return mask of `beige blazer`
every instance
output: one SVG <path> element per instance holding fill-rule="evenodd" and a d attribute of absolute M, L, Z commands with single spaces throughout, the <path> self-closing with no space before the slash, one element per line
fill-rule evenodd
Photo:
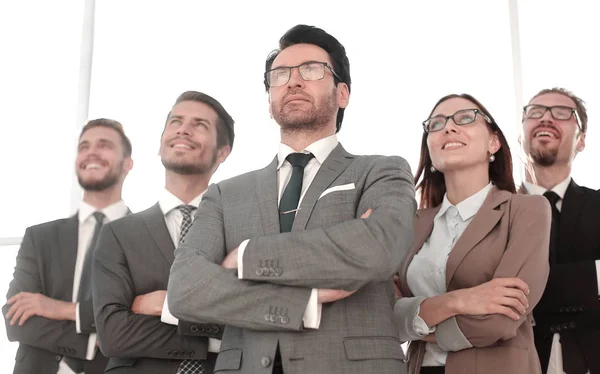
<path fill-rule="evenodd" d="M 493 187 L 480 209 L 453 248 L 448 258 L 446 270 L 447 291 L 473 287 L 498 277 L 518 277 L 528 284 L 530 289 L 528 314 L 518 322 L 499 314 L 473 316 L 459 315 L 437 325 L 436 336 L 441 347 L 449 351 L 446 363 L 446 374 L 497 374 L 513 373 L 533 374 L 542 373 L 534 344 L 531 311 L 541 298 L 549 273 L 548 255 L 551 220 L 551 212 L 548 201 L 543 196 L 528 196 L 512 194 Z M 415 233 L 412 248 L 400 271 L 400 279 L 402 294 L 409 298 L 413 297 L 407 285 L 406 275 L 409 264 L 431 234 L 435 217 L 439 210 L 439 206 L 435 208 L 419 210 L 415 220 Z M 409 345 L 409 373 L 415 374 L 419 373 L 425 347 L 424 341 L 416 340 Z M 416 308 L 409 314 L 400 301 L 395 306 L 395 316 L 399 329 L 411 325 Z M 423 298 L 413 298 L 420 304 Z"/>

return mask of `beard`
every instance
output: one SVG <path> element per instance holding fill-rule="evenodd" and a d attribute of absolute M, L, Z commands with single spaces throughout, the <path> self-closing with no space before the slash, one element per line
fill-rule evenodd
<path fill-rule="evenodd" d="M 330 95 L 322 98 L 315 103 L 309 102 L 310 106 L 308 109 L 290 110 L 286 111 L 285 105 L 281 104 L 277 104 L 272 102 L 271 107 L 274 120 L 279 124 L 282 130 L 292 132 L 306 130 L 317 130 L 323 128 L 335 115 L 337 110 L 336 93 L 335 88 Z"/>
<path fill-rule="evenodd" d="M 124 161 L 122 161 L 114 168 L 103 178 L 99 180 L 95 180 L 89 181 L 84 180 L 79 173 L 77 175 L 78 181 L 83 190 L 88 191 L 104 191 L 109 188 L 112 187 L 118 183 L 124 166 Z"/>
<path fill-rule="evenodd" d="M 554 148 L 550 149 L 547 148 L 543 149 L 536 149 L 530 143 L 530 157 L 533 162 L 539 165 L 546 167 L 553 165 L 556 161 L 558 154 L 558 148 Z"/>
<path fill-rule="evenodd" d="M 199 162 L 189 162 L 169 159 L 166 157 L 161 157 L 161 161 L 164 167 L 168 170 L 181 175 L 201 175 L 206 174 L 212 172 L 214 166 L 216 162 L 218 154 L 218 150 L 215 148 L 212 153 L 210 161 L 207 163 L 201 161 L 200 159 Z"/>

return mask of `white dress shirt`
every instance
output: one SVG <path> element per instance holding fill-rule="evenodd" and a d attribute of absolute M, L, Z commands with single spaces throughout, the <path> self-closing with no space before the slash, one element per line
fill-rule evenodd
<path fill-rule="evenodd" d="M 304 169 L 302 189 L 298 205 L 299 207 L 305 194 L 320 168 L 329 155 L 338 144 L 337 136 L 335 134 L 319 140 L 306 147 L 301 153 L 311 153 L 314 155 Z M 288 155 L 297 151 L 286 145 L 280 142 L 278 157 L 277 179 L 278 187 L 278 203 L 291 177 L 292 171 L 292 166 L 286 159 Z M 313 288 L 303 318 L 303 323 L 305 328 L 319 329 L 321 317 L 322 304 L 318 303 L 318 290 Z M 238 251 L 238 275 L 239 279 L 243 279 L 243 254 L 249 241 L 248 239 L 240 244 Z"/>
<path fill-rule="evenodd" d="M 178 247 L 181 230 L 181 226 L 183 219 L 183 213 L 177 208 L 181 205 L 190 205 L 197 208 L 201 201 L 204 192 L 197 196 L 188 204 L 186 204 L 176 196 L 166 189 L 164 191 L 159 201 L 159 205 L 163 214 L 168 231 L 175 247 Z M 171 314 L 168 308 L 167 295 L 164 302 L 161 317 L 161 322 L 178 326 L 178 319 Z M 219 353 L 221 340 L 209 338 L 209 352 Z"/>
<path fill-rule="evenodd" d="M 104 223 L 106 223 L 123 217 L 128 213 L 128 209 L 124 202 L 121 200 L 105 208 L 100 210 L 82 201 L 78 213 L 78 219 L 79 223 L 78 230 L 78 240 L 77 255 L 75 265 L 72 300 L 76 305 L 76 332 L 81 334 L 79 310 L 79 304 L 77 300 L 82 272 L 87 250 L 91 243 L 96 225 L 96 220 L 93 215 L 97 210 L 105 214 Z M 97 351 L 96 344 L 97 338 L 96 333 L 90 333 L 86 354 L 86 360 L 93 360 Z M 57 374 L 72 374 L 74 373 L 64 360 L 60 362 Z"/>
<path fill-rule="evenodd" d="M 562 348 L 560 342 L 560 334 L 554 332 L 547 374 L 565 374 L 563 370 L 563 365 Z M 562 202 L 567 189 L 571 181 L 571 177 L 570 176 L 552 188 L 551 191 L 555 192 L 560 198 L 555 204 L 559 212 L 562 208 Z M 528 193 L 532 195 L 543 195 L 547 190 L 543 187 L 524 181 L 523 184 Z M 596 269 L 599 295 L 600 293 L 600 260 L 596 260 Z"/>
<path fill-rule="evenodd" d="M 454 206 L 449 201 L 445 194 L 440 210 L 435 217 L 432 233 L 412 260 L 407 271 L 407 285 L 414 296 L 432 297 L 446 293 L 446 266 L 449 255 L 453 247 L 482 205 L 492 187 L 490 183 L 478 192 Z M 448 355 L 437 343 L 427 343 L 425 354 L 423 358 L 422 366 L 444 366 Z M 424 336 L 435 331 L 435 327 L 430 328 L 418 314 L 418 309 L 413 324 L 415 330 Z"/>

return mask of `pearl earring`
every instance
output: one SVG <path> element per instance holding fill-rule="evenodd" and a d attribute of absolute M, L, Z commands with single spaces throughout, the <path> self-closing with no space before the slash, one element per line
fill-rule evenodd
<path fill-rule="evenodd" d="M 437 170 L 433 165 L 430 167 L 430 169 L 431 173 L 435 173 Z"/>
<path fill-rule="evenodd" d="M 495 161 L 495 156 L 493 153 L 489 158 L 489 162 L 491 163 Z"/>

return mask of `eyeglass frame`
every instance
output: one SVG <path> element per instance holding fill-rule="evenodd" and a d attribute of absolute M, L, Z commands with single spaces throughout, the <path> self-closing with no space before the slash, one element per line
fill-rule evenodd
<path fill-rule="evenodd" d="M 303 63 L 295 66 L 282 66 L 274 68 L 269 70 L 264 73 L 264 78 L 269 86 L 269 88 L 274 87 L 279 87 L 283 86 L 287 84 L 291 78 L 292 74 L 292 69 L 298 69 L 301 78 L 305 81 L 316 81 L 321 80 L 325 77 L 325 72 L 321 78 L 313 80 L 308 80 L 303 77 L 299 69 L 302 66 L 313 64 L 318 64 L 322 65 L 330 70 L 335 79 L 337 79 L 341 82 L 344 82 L 339 76 L 327 62 L 317 61 L 307 61 Z M 276 70 L 281 70 L 286 68 L 289 72 L 288 80 L 284 83 L 280 85 L 276 86 L 272 86 L 269 77 L 268 79 L 268 74 Z"/>
<path fill-rule="evenodd" d="M 583 130 L 577 109 L 564 105 L 547 106 L 539 104 L 528 104 L 523 107 L 523 117 L 526 119 L 540 119 L 544 116 L 547 111 L 550 111 L 551 117 L 555 120 L 566 121 L 570 120 L 575 115 L 576 122 L 579 130 L 583 132 Z M 571 109 L 571 115 L 566 119 L 556 118 L 553 114 L 552 109 L 558 107 Z M 541 116 L 536 118 L 527 116 L 527 108 L 532 106 L 541 107 L 545 109 Z"/>
<path fill-rule="evenodd" d="M 478 114 L 482 116 L 487 123 L 491 125 L 493 122 L 485 113 L 478 109 L 474 108 L 468 109 L 462 109 L 449 116 L 437 115 L 429 118 L 422 122 L 424 132 L 428 134 L 432 132 L 438 132 L 444 130 L 446 127 L 449 119 L 451 118 L 456 126 L 461 126 L 468 125 L 474 123 L 477 118 Z M 472 122 L 459 124 L 455 121 L 454 116 L 459 113 L 466 111 L 472 111 L 476 114 Z M 433 131 L 428 131 L 426 123 L 432 119 L 440 117 L 445 119 L 444 125 L 441 129 Z"/>

